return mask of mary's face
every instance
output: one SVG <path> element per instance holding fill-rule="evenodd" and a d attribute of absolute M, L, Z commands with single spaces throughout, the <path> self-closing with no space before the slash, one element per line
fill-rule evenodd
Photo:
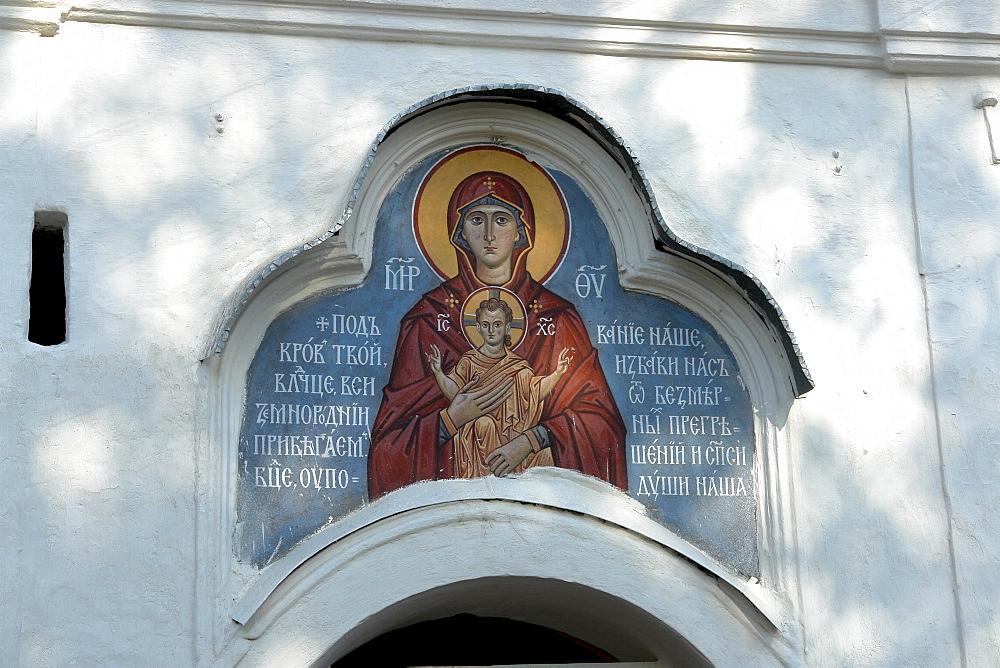
<path fill-rule="evenodd" d="M 514 246 L 519 237 L 516 220 L 509 210 L 503 206 L 484 204 L 470 208 L 465 212 L 461 236 L 469 246 L 478 266 L 495 269 L 510 265 Z"/>

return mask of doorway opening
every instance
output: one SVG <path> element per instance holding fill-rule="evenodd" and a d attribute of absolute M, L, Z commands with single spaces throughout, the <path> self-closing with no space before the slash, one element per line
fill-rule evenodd
<path fill-rule="evenodd" d="M 333 668 L 356 668 L 371 666 L 390 668 L 410 666 L 469 666 L 589 664 L 618 663 L 618 659 L 605 650 L 565 633 L 536 624 L 500 617 L 481 617 L 470 614 L 460 614 L 449 617 L 421 622 L 387 632 L 356 649 L 332 664 Z"/>
<path fill-rule="evenodd" d="M 553 666 L 568 665 L 585 666 L 611 664 L 635 666 L 696 667 L 713 665 L 691 642 L 661 620 L 626 600 L 586 586 L 557 579 L 530 577 L 488 577 L 455 582 L 429 589 L 386 606 L 340 637 L 313 665 L 346 668 L 357 666 Z"/>

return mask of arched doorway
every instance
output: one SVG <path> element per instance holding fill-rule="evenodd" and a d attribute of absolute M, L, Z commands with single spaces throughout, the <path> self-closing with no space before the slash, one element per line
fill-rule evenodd
<path fill-rule="evenodd" d="M 618 659 L 608 652 L 576 637 L 544 626 L 502 617 L 483 617 L 464 613 L 449 617 L 421 622 L 388 632 L 354 650 L 333 664 L 333 668 L 358 668 L 376 665 L 389 668 L 417 665 L 465 665 L 469 666 L 535 664 L 617 663 Z"/>
<path fill-rule="evenodd" d="M 711 666 L 711 662 L 695 647 L 667 624 L 626 601 L 582 585 L 554 579 L 531 577 L 489 577 L 456 582 L 412 596 L 383 609 L 354 628 L 312 665 L 351 668 L 356 666 L 469 665 L 561 665 L 614 663 L 645 664 L 664 666 Z"/>

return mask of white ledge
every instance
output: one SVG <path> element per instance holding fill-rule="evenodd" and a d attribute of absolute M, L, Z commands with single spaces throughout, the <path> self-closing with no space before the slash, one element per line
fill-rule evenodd
<path fill-rule="evenodd" d="M 646 57 L 661 57 L 818 65 L 888 70 L 895 73 L 976 73 L 1000 68 L 1000 35 L 988 33 L 942 33 L 886 29 L 855 31 L 684 22 L 542 12 L 485 9 L 474 7 L 444 7 L 359 0 L 306 0 L 295 2 L 276 0 L 218 0 L 209 3 L 190 0 L 96 0 L 80 4 L 57 3 L 46 0 L 0 0 L 0 28 L 54 35 L 62 21 L 301 36 L 388 42 L 403 42 Z"/>
<path fill-rule="evenodd" d="M 527 12 L 400 5 L 363 2 L 299 3 L 191 2 L 187 0 L 158 0 L 154 4 L 133 0 L 73 5 L 65 19 L 75 21 L 227 31 L 256 32 L 398 42 L 414 42 L 485 47 L 548 50 L 617 55 L 820 63 L 857 67 L 878 67 L 883 60 L 877 37 L 866 33 L 705 24 Z"/>
<path fill-rule="evenodd" d="M 245 637 L 256 638 L 268 625 L 269 599 L 294 572 L 325 549 L 348 536 L 374 526 L 382 520 L 420 510 L 466 502 L 499 501 L 529 504 L 583 515 L 616 525 L 661 545 L 720 581 L 720 588 L 743 605 L 749 604 L 775 629 L 784 629 L 783 614 L 774 596 L 754 579 L 748 579 L 731 572 L 712 558 L 648 516 L 643 505 L 603 481 L 563 469 L 549 467 L 527 471 L 516 479 L 490 477 L 471 480 L 449 480 L 418 483 L 394 492 L 325 527 L 300 543 L 279 561 L 265 568 L 246 593 L 236 601 L 231 617 L 245 627 Z M 384 540 L 392 540 L 395 535 L 383 535 Z"/>
<path fill-rule="evenodd" d="M 66 6 L 56 2 L 25 0 L 0 0 L 0 29 L 37 33 L 43 36 L 52 36 L 56 34 L 62 21 L 62 13 Z"/>
<path fill-rule="evenodd" d="M 887 56 L 887 67 L 889 71 L 901 73 L 950 74 L 962 74 L 980 72 L 996 72 L 1000 62 L 1000 35 L 972 33 L 923 33 L 903 31 L 885 31 L 883 35 Z"/>

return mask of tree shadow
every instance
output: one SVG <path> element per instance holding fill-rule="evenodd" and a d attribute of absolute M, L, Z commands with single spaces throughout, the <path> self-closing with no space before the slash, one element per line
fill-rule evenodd
<path fill-rule="evenodd" d="M 128 663 L 154 656 L 188 657 L 199 630 L 192 614 L 198 501 L 196 451 L 208 420 L 200 361 L 213 342 L 214 325 L 244 281 L 288 249 L 322 235 L 342 213 L 373 137 L 396 112 L 441 91 L 477 84 L 523 82 L 558 88 L 604 117 L 638 154 L 668 224 L 680 237 L 749 268 L 781 304 L 817 385 L 794 409 L 788 425 L 795 518 L 798 607 L 810 663 L 955 663 L 964 634 L 971 662 L 997 655 L 996 558 L 997 469 L 984 449 L 996 443 L 998 261 L 988 218 L 998 199 L 996 173 L 967 165 L 978 118 L 966 122 L 964 94 L 994 81 L 913 78 L 827 67 L 589 56 L 549 52 L 526 58 L 516 50 L 345 41 L 79 24 L 47 40 L 18 34 L 0 36 L 0 72 L 21 73 L 0 80 L 0 153 L 5 267 L 0 408 L 7 443 L 0 460 L 0 589 L 0 662 L 53 663 L 75 660 Z M 26 343 L 28 262 L 32 216 L 39 207 L 63 210 L 69 218 L 69 339 L 45 351 Z M 964 633 L 957 633 L 951 581 L 957 576 Z M 910 160 L 914 161 L 920 249 L 914 231 Z M 997 6 L 982 2 L 974 11 L 995 23 Z M 914 153 L 910 154 L 907 112 L 914 114 Z"/>

